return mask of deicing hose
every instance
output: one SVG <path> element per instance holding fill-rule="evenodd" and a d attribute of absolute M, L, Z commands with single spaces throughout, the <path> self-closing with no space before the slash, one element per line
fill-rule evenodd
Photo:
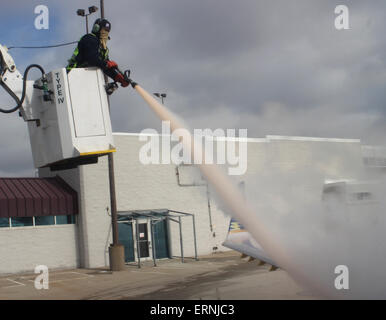
<path fill-rule="evenodd" d="M 20 109 L 24 101 L 26 93 L 26 84 L 28 73 L 32 68 L 36 68 L 40 70 L 42 74 L 43 80 L 44 81 L 46 81 L 45 72 L 43 68 L 39 65 L 35 64 L 30 64 L 26 69 L 24 73 L 23 80 L 23 86 L 22 95 L 20 99 L 19 98 L 7 85 L 6 83 L 1 80 L 0 79 L 0 84 L 15 101 L 17 105 L 14 108 L 10 109 L 1 109 L 0 107 L 0 112 L 5 113 L 12 113 Z"/>

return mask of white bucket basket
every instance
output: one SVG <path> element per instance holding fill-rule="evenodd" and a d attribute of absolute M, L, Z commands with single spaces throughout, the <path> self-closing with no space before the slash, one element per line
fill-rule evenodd
<path fill-rule="evenodd" d="M 66 69 L 62 68 L 51 72 L 47 74 L 48 82 L 48 89 L 53 92 L 51 101 L 43 101 L 42 91 L 34 90 L 31 101 L 27 102 L 29 111 L 37 121 L 29 121 L 28 126 L 35 168 L 48 167 L 55 170 L 72 168 L 78 165 L 97 162 L 98 157 L 115 151 L 113 140 L 110 116 L 106 91 L 104 87 L 104 77 L 102 71 L 97 68 L 85 68 L 73 69 L 67 74 Z"/>

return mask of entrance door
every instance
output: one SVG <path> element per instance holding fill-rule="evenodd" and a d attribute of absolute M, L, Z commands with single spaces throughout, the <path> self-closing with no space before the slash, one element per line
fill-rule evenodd
<path fill-rule="evenodd" d="M 134 252 L 134 240 L 133 236 L 132 223 L 126 222 L 125 222 L 118 223 L 119 242 L 124 246 L 125 260 L 125 262 L 131 262 L 135 261 Z"/>
<path fill-rule="evenodd" d="M 148 230 L 147 223 L 140 223 L 139 225 L 138 223 L 139 239 L 139 247 L 140 257 L 143 258 L 149 257 L 149 249 Z"/>
<path fill-rule="evenodd" d="M 153 225 L 154 229 L 155 252 L 156 258 L 156 259 L 169 258 L 170 258 L 169 251 L 168 243 L 167 224 L 166 220 L 162 220 Z"/>

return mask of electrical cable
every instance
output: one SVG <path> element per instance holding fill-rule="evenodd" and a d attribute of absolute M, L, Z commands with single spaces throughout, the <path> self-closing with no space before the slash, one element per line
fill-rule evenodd
<path fill-rule="evenodd" d="M 45 46 L 14 46 L 8 47 L 8 50 L 15 49 L 34 49 L 51 48 L 65 46 L 73 44 L 78 43 L 78 41 L 72 41 L 74 42 L 70 42 L 61 44 Z"/>
<path fill-rule="evenodd" d="M 5 113 L 11 113 L 17 111 L 22 105 L 24 101 L 26 93 L 26 83 L 28 75 L 29 70 L 33 68 L 38 68 L 41 72 L 43 77 L 45 76 L 45 72 L 43 68 L 39 65 L 35 64 L 30 64 L 26 69 L 24 73 L 23 80 L 23 85 L 22 94 L 21 98 L 17 98 L 19 97 L 9 88 L 5 82 L 1 81 L 0 80 L 0 85 L 8 92 L 15 101 L 17 105 L 14 108 L 6 110 L 0 108 L 0 112 Z"/>

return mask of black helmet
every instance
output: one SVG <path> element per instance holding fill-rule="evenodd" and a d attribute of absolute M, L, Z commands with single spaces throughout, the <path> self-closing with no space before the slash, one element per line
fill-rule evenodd
<path fill-rule="evenodd" d="M 97 34 L 99 34 L 101 29 L 104 28 L 108 31 L 112 30 L 111 29 L 111 25 L 109 21 L 105 19 L 102 19 L 98 18 L 94 23 L 92 30 L 92 33 Z"/>

